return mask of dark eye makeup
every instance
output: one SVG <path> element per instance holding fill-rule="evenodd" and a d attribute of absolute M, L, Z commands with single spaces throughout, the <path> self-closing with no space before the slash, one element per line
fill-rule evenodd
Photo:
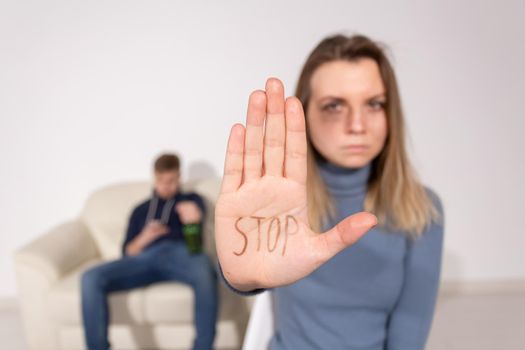
<path fill-rule="evenodd" d="M 370 101 L 369 101 L 368 105 L 374 109 L 381 109 L 385 108 L 386 104 L 386 101 L 382 100 L 372 100 Z"/>
<path fill-rule="evenodd" d="M 321 105 L 321 110 L 331 112 L 336 111 L 344 104 L 344 100 L 340 99 L 335 99 L 328 101 L 328 102 Z"/>
<path fill-rule="evenodd" d="M 346 101 L 343 99 L 334 97 L 327 100 L 327 102 L 321 103 L 320 107 L 321 111 L 332 113 L 338 112 L 346 105 Z M 387 103 L 386 99 L 382 98 L 380 95 L 372 98 L 366 102 L 366 105 L 374 110 L 380 110 L 385 108 Z"/>

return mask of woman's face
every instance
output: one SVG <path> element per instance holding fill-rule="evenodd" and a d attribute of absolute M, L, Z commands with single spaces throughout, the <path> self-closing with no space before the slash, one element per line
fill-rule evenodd
<path fill-rule="evenodd" d="M 386 98 L 384 85 L 376 62 L 368 58 L 363 58 L 356 61 L 348 61 L 338 60 L 325 63 L 318 67 L 313 74 L 310 81 L 311 93 L 307 108 L 307 121 L 309 128 L 309 137 L 316 150 L 331 163 L 342 167 L 355 168 L 362 167 L 372 160 L 382 151 L 387 135 L 387 121 L 385 109 Z"/>

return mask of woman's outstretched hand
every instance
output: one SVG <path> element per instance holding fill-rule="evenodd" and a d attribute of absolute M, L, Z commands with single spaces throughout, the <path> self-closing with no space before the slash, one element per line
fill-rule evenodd
<path fill-rule="evenodd" d="M 377 223 L 376 216 L 366 212 L 357 213 L 344 219 L 331 229 L 323 233 L 314 232 L 310 229 L 307 213 L 307 145 L 304 113 L 300 101 L 294 97 L 284 98 L 284 87 L 280 80 L 271 77 L 266 83 L 265 91 L 254 91 L 249 98 L 246 125 L 236 124 L 232 127 L 228 142 L 221 191 L 215 209 L 215 229 L 217 253 L 225 277 L 232 286 L 243 291 L 287 285 L 306 276 L 343 249 L 352 245 Z"/>

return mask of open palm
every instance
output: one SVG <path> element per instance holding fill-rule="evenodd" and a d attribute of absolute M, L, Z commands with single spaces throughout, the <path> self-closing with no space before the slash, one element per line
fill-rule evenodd
<path fill-rule="evenodd" d="M 240 290 L 275 287 L 292 283 L 306 276 L 343 249 L 353 244 L 378 222 L 374 215 L 364 212 L 349 216 L 325 233 L 312 232 L 308 221 L 306 180 L 307 172 L 307 151 L 305 119 L 301 103 L 296 97 L 290 97 L 285 100 L 283 84 L 277 78 L 269 78 L 264 91 L 254 91 L 249 98 L 246 127 L 238 123 L 232 127 L 228 143 L 221 192 L 216 205 L 215 216 L 215 230 L 217 251 L 222 270 L 229 283 Z"/>

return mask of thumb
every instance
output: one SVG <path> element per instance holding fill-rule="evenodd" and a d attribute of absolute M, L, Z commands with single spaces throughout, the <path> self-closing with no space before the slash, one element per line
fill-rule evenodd
<path fill-rule="evenodd" d="M 373 227 L 378 224 L 376 216 L 368 212 L 360 212 L 347 217 L 341 221 L 331 229 L 317 236 L 320 245 L 324 247 L 326 260 L 331 258 L 342 250 L 354 244 L 361 238 Z"/>

